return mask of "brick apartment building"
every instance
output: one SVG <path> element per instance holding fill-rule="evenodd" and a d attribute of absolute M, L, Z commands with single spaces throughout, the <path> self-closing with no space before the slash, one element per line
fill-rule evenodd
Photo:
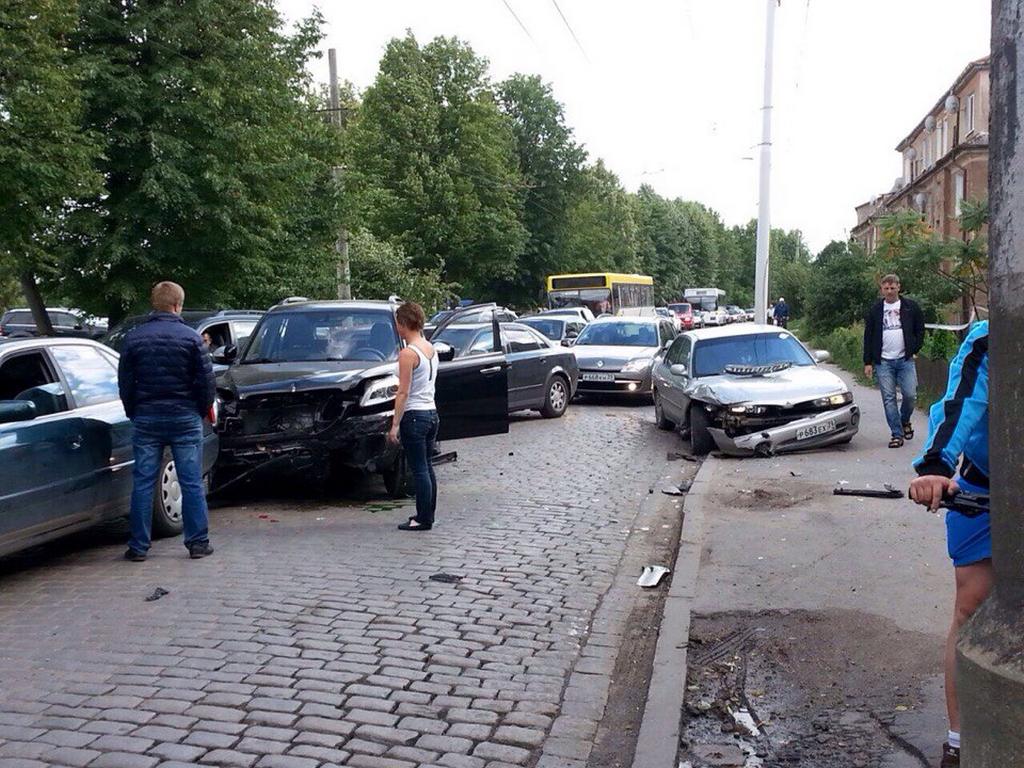
<path fill-rule="evenodd" d="M 960 202 L 965 199 L 983 199 L 987 196 L 988 174 L 988 133 L 990 94 L 990 57 L 985 57 L 969 64 L 946 92 L 913 130 L 895 148 L 902 155 L 903 172 L 892 189 L 856 207 L 857 223 L 850 235 L 870 253 L 876 248 L 879 238 L 878 218 L 888 212 L 901 209 L 920 210 L 930 228 L 945 238 L 958 238 L 963 236 L 959 226 Z"/>

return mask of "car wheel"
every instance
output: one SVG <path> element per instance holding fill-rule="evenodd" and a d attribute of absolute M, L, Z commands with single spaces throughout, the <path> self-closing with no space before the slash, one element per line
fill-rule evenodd
<path fill-rule="evenodd" d="M 411 475 L 409 470 L 404 451 L 399 451 L 391 467 L 383 471 L 382 475 L 386 490 L 391 497 L 396 499 L 409 497 L 412 486 Z"/>
<path fill-rule="evenodd" d="M 671 431 L 675 426 L 673 422 L 665 417 L 662 399 L 655 388 L 653 395 L 655 414 L 655 419 L 658 429 L 665 431 Z"/>
<path fill-rule="evenodd" d="M 182 507 L 182 493 L 174 462 L 172 457 L 168 456 L 162 461 L 156 484 L 153 502 L 152 531 L 154 537 L 168 537 L 180 534 L 183 528 Z"/>
<path fill-rule="evenodd" d="M 570 397 L 569 383 L 562 375 L 554 375 L 549 382 L 544 405 L 539 412 L 546 418 L 557 418 L 563 415 L 568 406 Z"/>
<path fill-rule="evenodd" d="M 691 450 L 694 455 L 707 455 L 714 447 L 714 442 L 709 430 L 710 418 L 705 408 L 699 402 L 690 408 L 690 430 Z"/>

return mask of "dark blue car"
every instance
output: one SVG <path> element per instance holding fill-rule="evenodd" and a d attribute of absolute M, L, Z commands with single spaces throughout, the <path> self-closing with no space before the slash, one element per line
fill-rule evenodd
<path fill-rule="evenodd" d="M 131 423 L 126 418 L 118 395 L 117 374 L 118 354 L 104 345 L 85 339 L 36 338 L 0 341 L 0 556 L 103 521 L 128 515 L 132 481 Z M 170 453 L 165 456 L 154 497 L 153 530 L 155 536 L 175 535 L 182 530 L 181 495 Z M 203 463 L 204 476 L 209 473 L 216 459 L 219 441 L 207 424 Z"/>

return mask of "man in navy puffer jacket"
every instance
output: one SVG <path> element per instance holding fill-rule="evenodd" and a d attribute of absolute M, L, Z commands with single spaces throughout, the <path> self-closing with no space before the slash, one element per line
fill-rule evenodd
<path fill-rule="evenodd" d="M 134 471 L 130 513 L 131 538 L 124 558 L 134 561 L 144 561 L 150 546 L 154 491 L 165 447 L 170 446 L 182 494 L 182 513 L 185 545 L 194 560 L 213 553 L 208 536 L 208 514 L 202 482 L 203 417 L 209 413 L 214 401 L 215 389 L 211 361 L 199 334 L 183 322 L 180 315 L 184 302 L 184 290 L 176 283 L 165 281 L 154 286 L 151 295 L 152 312 L 148 320 L 130 331 L 126 336 L 122 347 L 118 375 L 120 395 L 127 417 L 133 422 Z"/>

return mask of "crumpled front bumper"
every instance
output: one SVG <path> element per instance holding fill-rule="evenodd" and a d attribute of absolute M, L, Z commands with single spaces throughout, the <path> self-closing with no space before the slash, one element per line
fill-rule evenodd
<path fill-rule="evenodd" d="M 709 428 L 710 432 L 718 448 L 724 453 L 737 456 L 767 455 L 823 447 L 846 441 L 858 432 L 860 416 L 859 409 L 854 403 L 839 408 L 748 434 L 729 436 L 722 428 Z M 812 434 L 829 427 L 828 431 Z"/>

